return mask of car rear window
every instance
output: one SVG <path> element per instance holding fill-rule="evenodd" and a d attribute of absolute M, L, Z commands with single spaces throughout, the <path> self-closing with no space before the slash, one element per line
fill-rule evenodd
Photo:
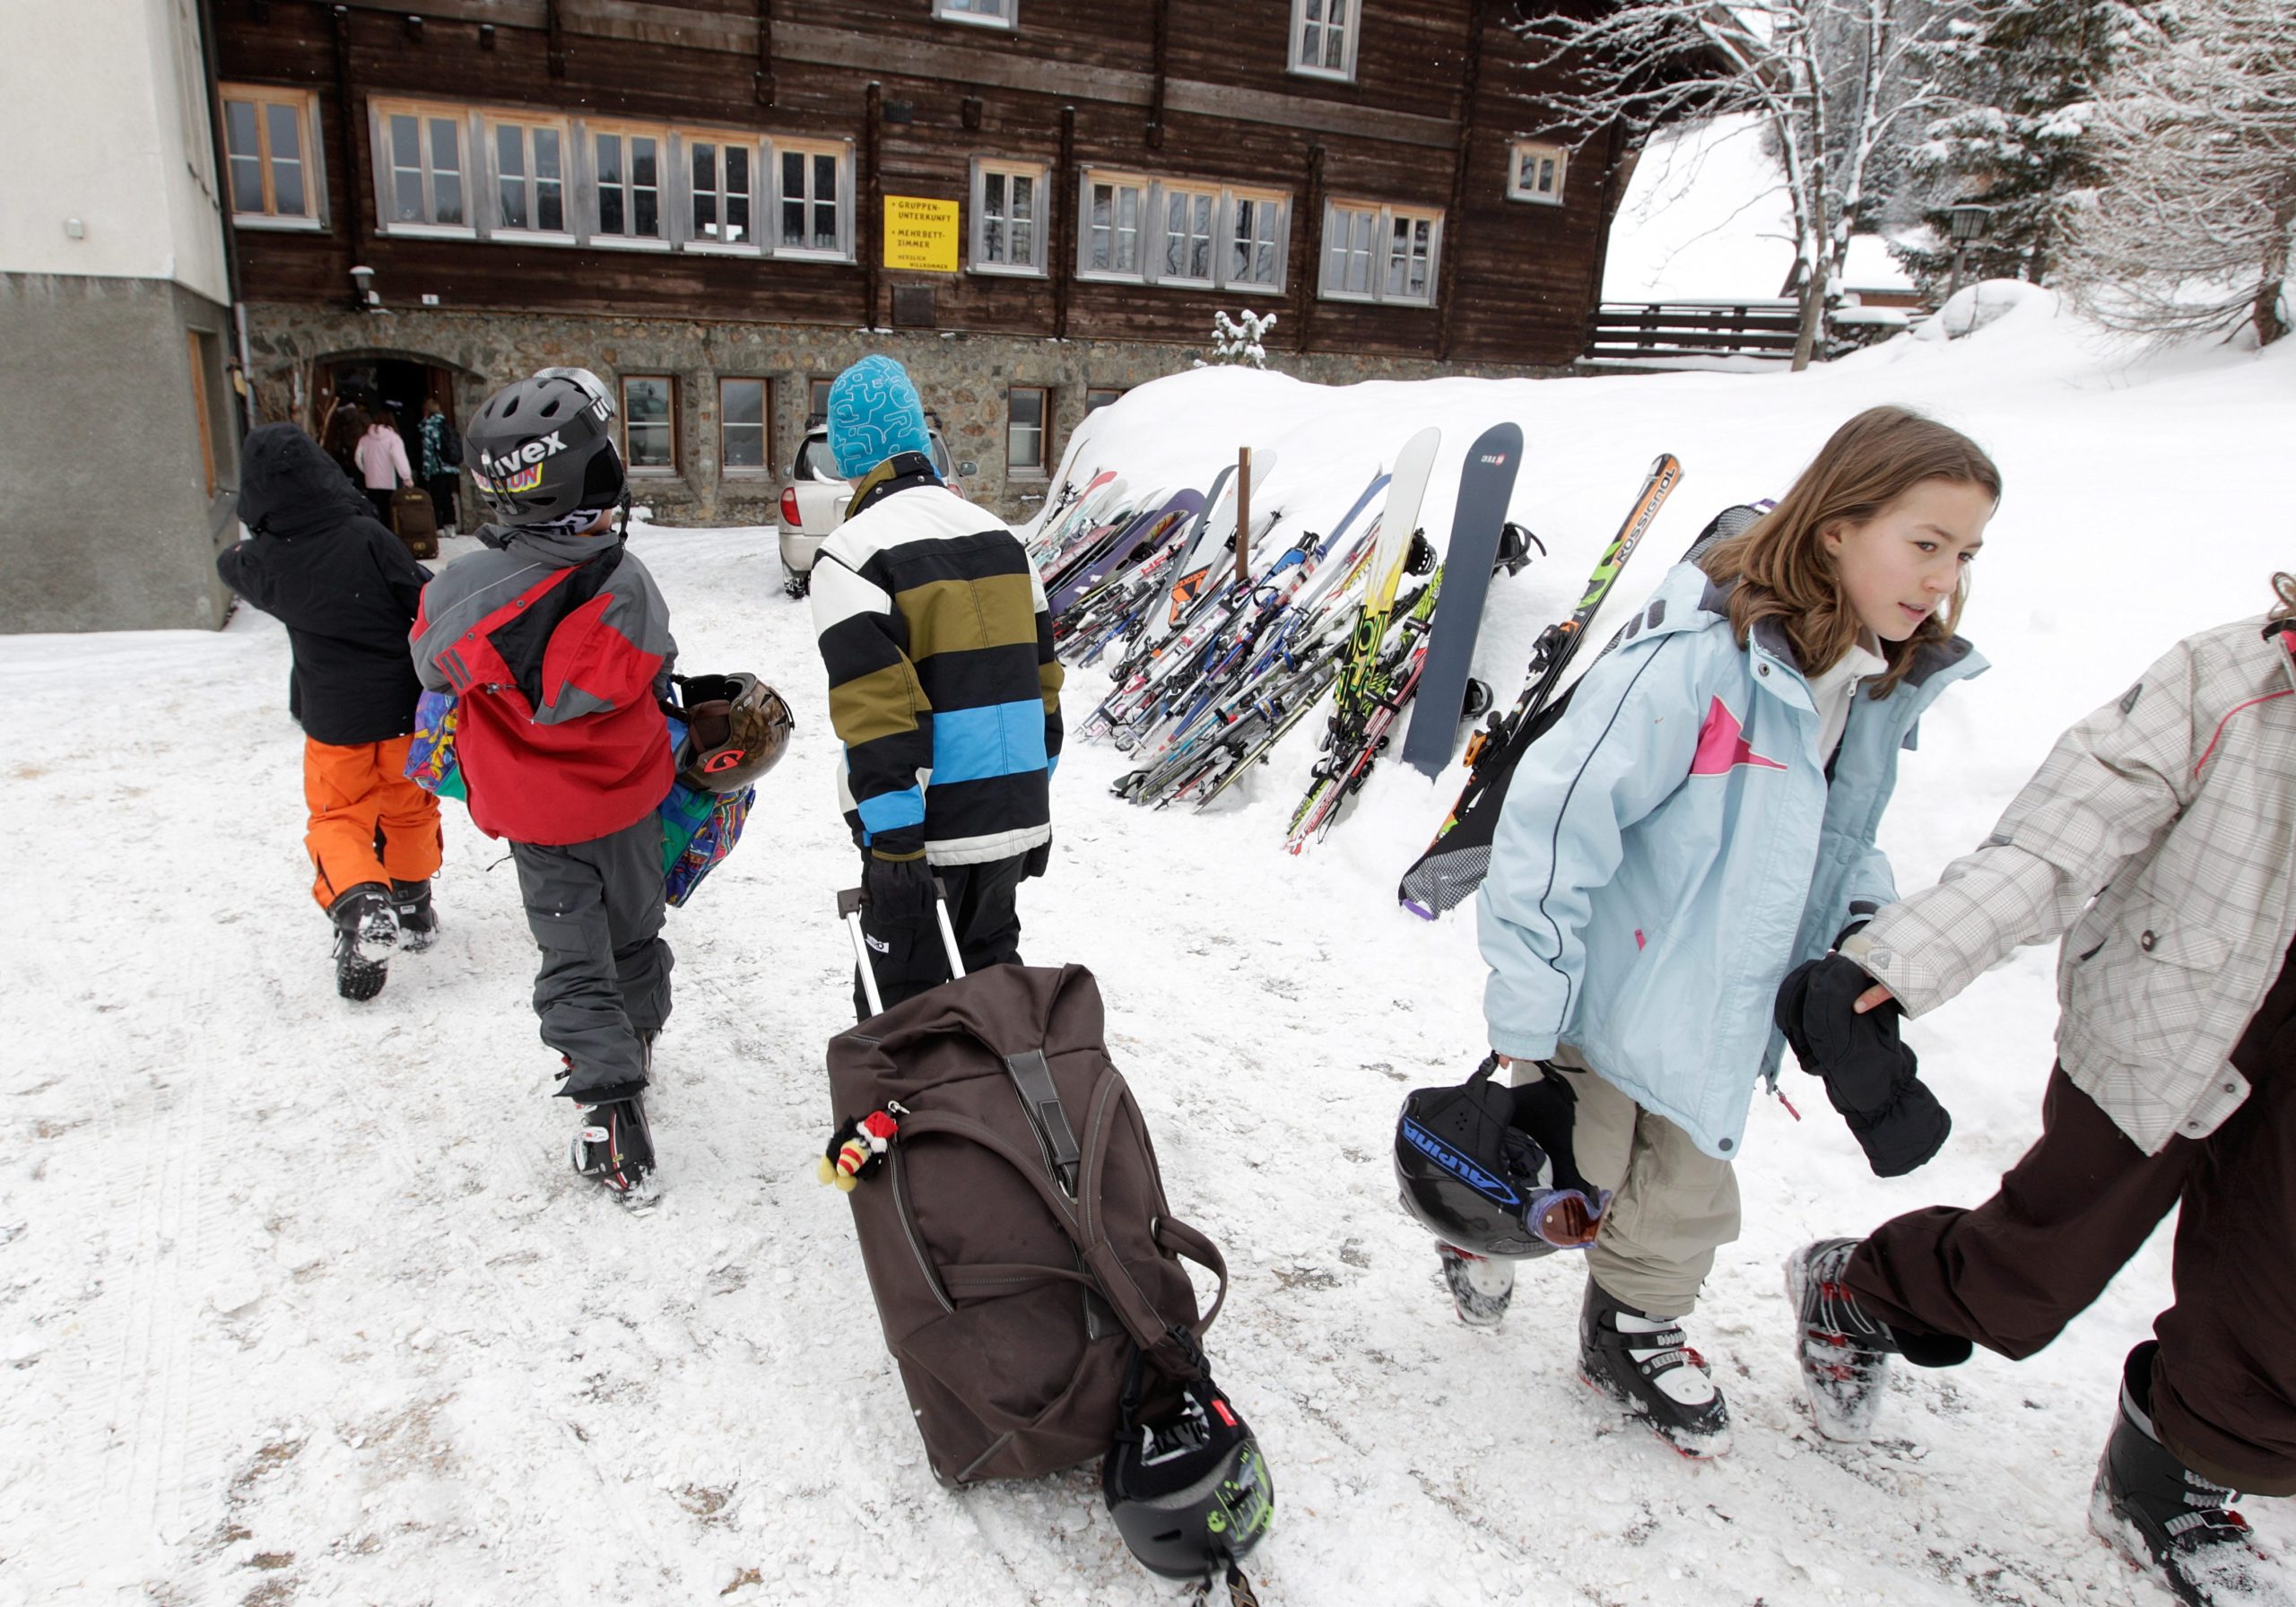
<path fill-rule="evenodd" d="M 844 478 L 839 472 L 824 436 L 809 436 L 801 447 L 793 472 L 793 478 L 817 481 L 839 481 Z M 934 430 L 931 436 L 931 456 L 936 470 L 944 482 L 955 482 L 955 465 L 939 431 Z"/>

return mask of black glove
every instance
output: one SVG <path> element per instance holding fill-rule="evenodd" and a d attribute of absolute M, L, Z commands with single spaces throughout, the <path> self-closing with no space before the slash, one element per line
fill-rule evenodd
<path fill-rule="evenodd" d="M 874 923 L 883 925 L 920 925 L 932 920 L 935 893 L 930 864 L 921 850 L 909 857 L 890 857 L 874 848 L 865 860 L 863 882 L 865 901 Z"/>
<path fill-rule="evenodd" d="M 1050 849 L 1049 838 L 1045 842 L 1025 852 L 1022 862 L 1022 881 L 1040 877 L 1048 872 Z"/>
<path fill-rule="evenodd" d="M 1860 1016 L 1854 1010 L 1855 1000 L 1875 982 L 1858 964 L 1837 953 L 1799 966 L 1787 977 L 1777 995 L 1773 1018 L 1805 1071 L 1822 1078 L 1831 1101 L 1863 1147 L 1877 1177 L 1896 1177 L 1917 1168 L 1935 1155 L 1950 1132 L 1951 1117 L 1918 1077 L 1916 1055 L 1900 1038 L 1898 1024 L 1903 1009 L 1892 999 Z"/>

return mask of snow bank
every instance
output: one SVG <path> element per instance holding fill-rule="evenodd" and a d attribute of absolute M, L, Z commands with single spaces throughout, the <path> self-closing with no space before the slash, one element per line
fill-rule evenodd
<path fill-rule="evenodd" d="M 501 850 L 449 813 L 439 949 L 403 960 L 371 1007 L 335 1000 L 307 877 L 283 632 L 244 612 L 222 633 L 0 638 L 0 854 L 12 870 L 0 1034 L 0 1603 L 223 1602 L 1158 1603 L 1178 1599 L 1122 1551 L 1090 1472 L 952 1497 L 932 1483 L 877 1333 L 844 1202 L 809 1175 L 829 1123 L 820 1046 L 841 1023 L 850 960 L 827 896 L 855 872 L 831 801 L 835 748 L 805 609 L 783 598 L 771 531 L 639 529 L 691 669 L 751 667 L 786 690 L 800 726 L 735 855 L 671 925 L 678 993 L 653 1106 L 667 1191 L 652 1217 L 628 1216 L 564 1168 L 565 1116 L 526 1004 L 534 957 Z M 1914 1177 L 1878 1182 L 1812 1082 L 1787 1073 L 1804 1122 L 1759 1100 L 1741 1173 L 1746 1216 L 1690 1327 L 1735 1403 L 1736 1454 L 1687 1464 L 1594 1403 L 1571 1376 L 1578 1271 L 1566 1256 L 1530 1267 L 1500 1333 L 1456 1324 L 1422 1238 L 1394 1205 L 1388 1135 L 1406 1089 L 1465 1074 L 1480 1051 L 1480 970 L 1467 919 L 1429 926 L 1396 911 L 1391 889 L 1454 789 L 1387 763 L 1326 845 L 1297 861 L 1276 847 L 1307 757 L 1287 751 L 1232 812 L 1137 812 L 1106 795 L 1120 756 L 1078 746 L 1061 767 L 1053 871 L 1025 892 L 1026 951 L 1101 975 L 1113 1048 L 1147 1108 L 1176 1209 L 1226 1246 L 1237 1287 L 1210 1344 L 1221 1377 L 1262 1436 L 1279 1492 L 1277 1528 L 1252 1570 L 1270 1604 L 1474 1603 L 2155 1603 L 2082 1527 L 2120 1358 L 2169 1296 L 2164 1237 L 2039 1361 L 1899 1375 L 1873 1446 L 1819 1442 L 1799 1401 L 1777 1266 L 1794 1245 L 1933 1201 L 1975 1202 L 2034 1135 L 2053 1021 L 2048 955 L 2022 955 L 1912 1032 L 1956 1129 L 1944 1154 Z M 2277 472 L 2296 413 L 2296 350 L 2129 360 L 2038 301 L 1952 343 L 1900 339 L 1809 373 L 1317 387 L 1241 370 L 1184 375 L 1135 390 L 1081 430 L 1077 456 L 1147 484 L 1205 483 L 1243 441 L 1280 453 L 1262 502 L 1306 525 L 1335 516 L 1414 429 L 1439 422 L 1448 446 L 1427 505 L 1441 534 L 1465 442 L 1498 418 L 1522 421 L 1530 445 L 1512 510 L 1552 551 L 1493 589 L 1477 672 L 1511 695 L 1534 632 L 1569 604 L 1655 451 L 1678 453 L 1688 473 L 1612 608 L 1619 620 L 1716 507 L 1778 491 L 1843 416 L 1883 400 L 1924 406 L 1976 434 L 2000 459 L 2009 491 L 1979 562 L 1967 629 L 1996 665 L 1929 717 L 1883 836 L 1909 890 L 1979 839 L 2064 723 L 2118 691 L 2179 633 L 2259 609 L 2296 524 L 2296 490 Z M 133 689 L 144 715 L 126 743 L 56 713 L 59 690 Z M 2251 1508 L 2268 1538 L 2296 1544 L 2286 1502 Z"/>

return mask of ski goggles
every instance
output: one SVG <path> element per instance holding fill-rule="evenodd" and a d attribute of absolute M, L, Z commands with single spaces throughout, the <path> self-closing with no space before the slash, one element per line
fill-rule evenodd
<path fill-rule="evenodd" d="M 1604 1214 L 1613 1196 L 1612 1191 L 1603 1190 L 1593 1199 L 1577 1188 L 1559 1188 L 1535 1194 L 1526 1203 L 1521 1220 L 1543 1242 L 1557 1249 L 1584 1249 L 1595 1243 Z"/>

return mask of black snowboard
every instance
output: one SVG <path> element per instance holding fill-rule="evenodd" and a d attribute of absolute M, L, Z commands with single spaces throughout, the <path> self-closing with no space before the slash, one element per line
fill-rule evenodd
<path fill-rule="evenodd" d="M 1415 693 L 1415 709 L 1403 750 L 1403 760 L 1431 778 L 1439 776 L 1454 757 L 1474 650 L 1522 455 L 1523 433 L 1510 421 L 1487 429 L 1469 447 L 1463 468 L 1449 540 L 1444 552 L 1444 583 L 1431 625 L 1429 647 Z"/>

